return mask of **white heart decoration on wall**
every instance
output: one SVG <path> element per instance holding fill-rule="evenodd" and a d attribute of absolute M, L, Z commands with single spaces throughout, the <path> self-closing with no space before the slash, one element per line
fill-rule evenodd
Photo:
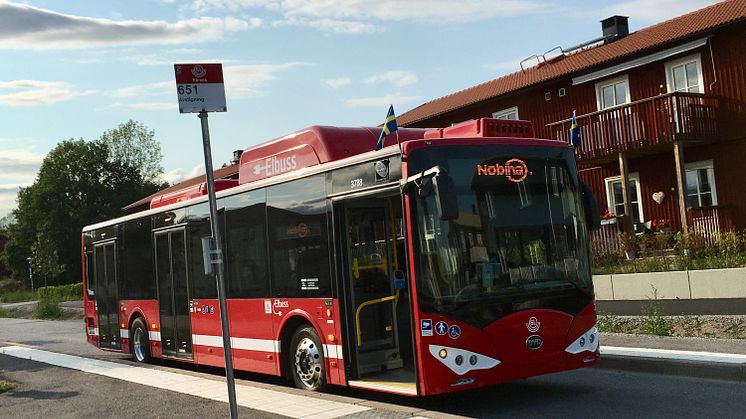
<path fill-rule="evenodd" d="M 652 194 L 652 198 L 657 204 L 661 204 L 663 201 L 665 197 L 665 193 L 661 191 L 659 191 Z"/>

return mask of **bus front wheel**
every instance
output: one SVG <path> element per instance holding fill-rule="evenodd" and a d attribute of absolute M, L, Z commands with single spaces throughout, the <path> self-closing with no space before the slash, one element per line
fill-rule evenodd
<path fill-rule="evenodd" d="M 145 363 L 150 361 L 150 354 L 148 330 L 145 324 L 140 317 L 133 322 L 131 330 L 131 339 L 132 357 L 136 362 Z"/>
<path fill-rule="evenodd" d="M 289 365 L 295 386 L 299 388 L 312 391 L 319 391 L 324 389 L 326 385 L 325 363 L 323 349 L 319 336 L 313 327 L 309 326 L 302 326 L 296 330 L 291 341 L 289 355 Z"/>

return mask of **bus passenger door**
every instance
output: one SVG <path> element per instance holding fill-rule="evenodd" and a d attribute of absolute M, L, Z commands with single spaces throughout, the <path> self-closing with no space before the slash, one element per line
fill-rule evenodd
<path fill-rule="evenodd" d="M 371 198 L 345 203 L 339 210 L 344 212 L 342 255 L 346 256 L 344 262 L 346 274 L 343 279 L 342 290 L 346 304 L 347 342 L 355 364 L 350 378 L 377 382 L 379 386 L 384 383 L 393 383 L 397 385 L 414 386 L 415 379 L 412 356 L 411 319 L 409 293 L 404 288 L 405 256 L 403 235 L 401 231 L 401 202 L 398 195 L 386 198 Z M 361 381 L 350 384 L 364 386 Z"/>
<path fill-rule="evenodd" d="M 119 312 L 117 293 L 117 271 L 116 240 L 111 240 L 94 245 L 94 268 L 95 294 L 98 317 L 99 341 L 100 348 L 120 349 Z"/>
<path fill-rule="evenodd" d="M 156 272 L 158 287 L 158 295 L 161 342 L 164 356 L 192 359 L 192 341 L 189 305 L 190 297 L 187 272 L 187 253 L 184 227 L 171 230 L 156 232 L 154 237 L 155 243 Z"/>

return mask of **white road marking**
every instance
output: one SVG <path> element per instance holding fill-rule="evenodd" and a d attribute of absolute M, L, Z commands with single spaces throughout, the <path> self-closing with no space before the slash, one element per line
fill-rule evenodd
<path fill-rule="evenodd" d="M 690 361 L 709 362 L 727 364 L 746 364 L 746 355 L 709 352 L 656 349 L 628 347 L 601 346 L 600 350 L 602 355 L 613 355 L 643 358 L 671 359 L 675 360 Z"/>
<path fill-rule="evenodd" d="M 213 400 L 225 402 L 227 398 L 227 392 L 224 382 L 170 372 L 75 356 L 16 346 L 0 347 L 0 354 L 2 354 L 49 364 L 135 383 L 169 390 Z M 357 405 L 292 394 L 240 384 L 236 384 L 236 392 L 237 404 L 248 408 L 298 418 L 316 417 L 333 418 L 370 410 L 372 408 Z"/>

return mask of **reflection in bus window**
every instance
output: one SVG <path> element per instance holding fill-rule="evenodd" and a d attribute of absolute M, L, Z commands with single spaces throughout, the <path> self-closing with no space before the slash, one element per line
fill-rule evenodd
<path fill-rule="evenodd" d="M 268 224 L 273 228 L 269 231 L 273 292 L 274 297 L 318 297 L 331 295 L 326 204 L 325 177 L 323 175 L 269 187 L 267 194 L 267 208 Z"/>

